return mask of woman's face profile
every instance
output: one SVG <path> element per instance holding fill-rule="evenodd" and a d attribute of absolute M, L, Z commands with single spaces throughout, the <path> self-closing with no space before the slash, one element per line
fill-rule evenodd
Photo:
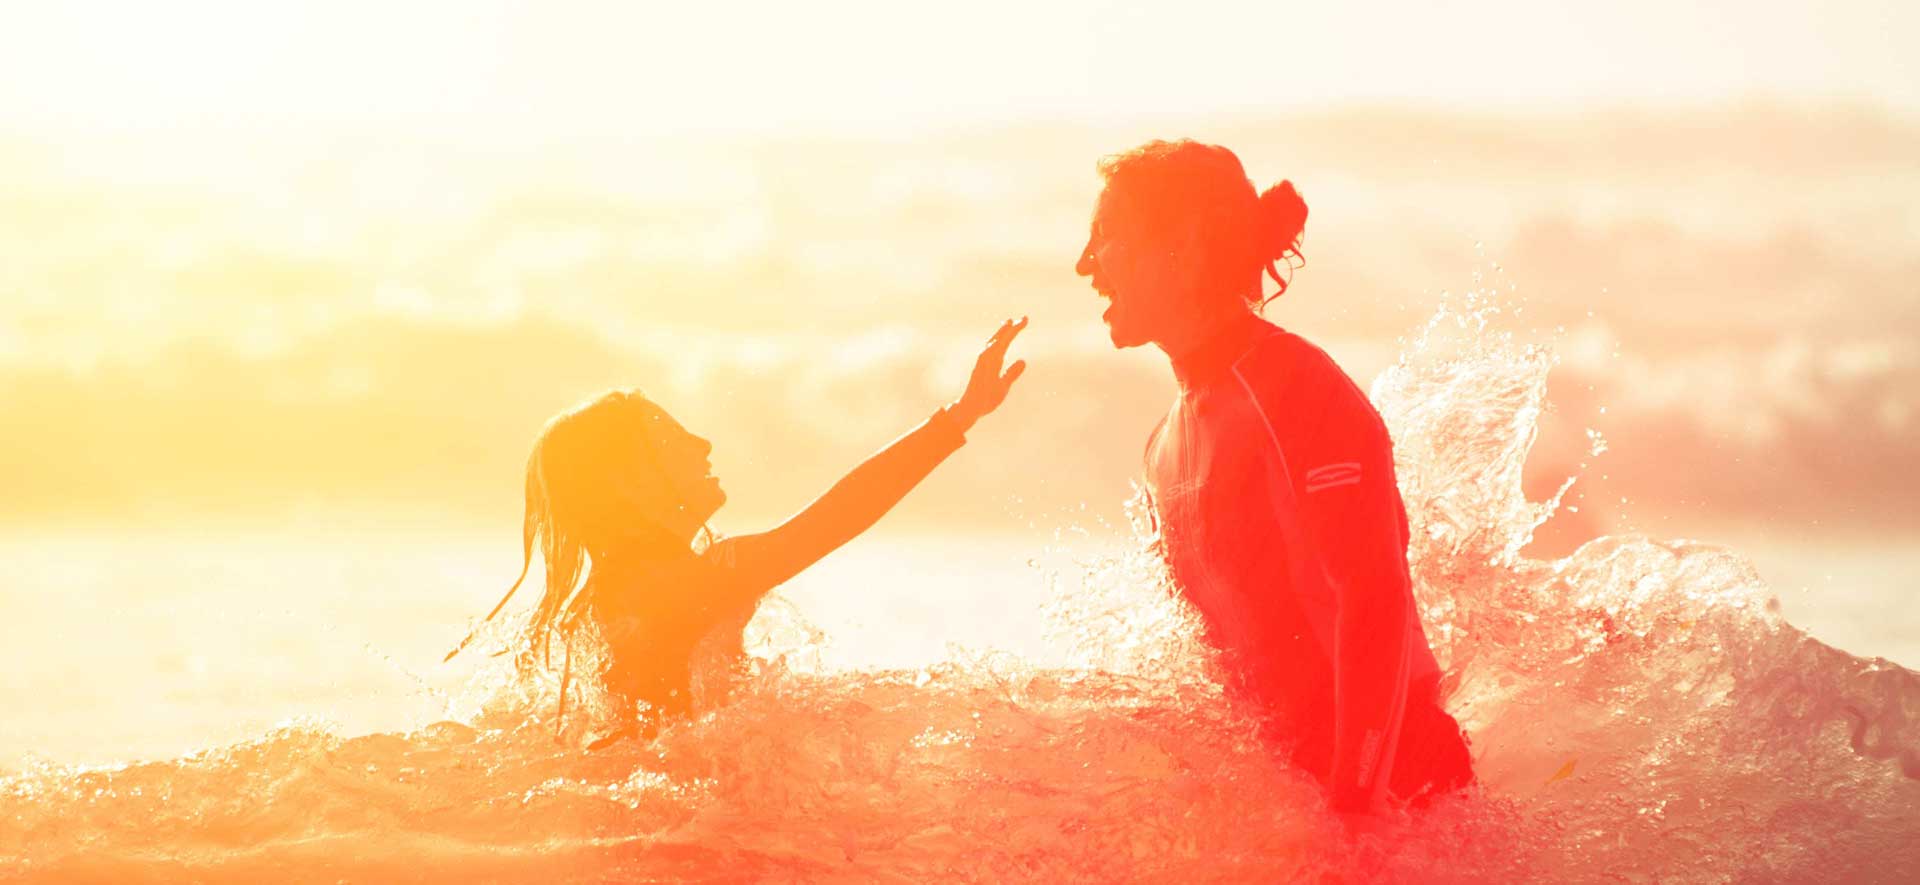
<path fill-rule="evenodd" d="M 1158 341 L 1170 325 L 1184 321 L 1181 301 L 1188 286 L 1182 276 L 1178 254 L 1164 241 L 1149 237 L 1143 226 L 1124 215 L 1124 203 L 1114 198 L 1110 190 L 1102 193 L 1093 217 L 1089 238 L 1075 269 L 1079 275 L 1087 277 L 1097 293 L 1111 302 L 1102 315 L 1114 347 L 1127 348 Z"/>

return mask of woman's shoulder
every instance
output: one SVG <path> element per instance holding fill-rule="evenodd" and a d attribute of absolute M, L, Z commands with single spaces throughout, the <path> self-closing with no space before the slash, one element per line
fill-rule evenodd
<path fill-rule="evenodd" d="M 1256 343 L 1235 367 L 1249 383 L 1296 396 L 1312 394 L 1355 395 L 1365 398 L 1351 377 L 1324 349 L 1301 335 L 1274 325 L 1271 332 Z"/>
<path fill-rule="evenodd" d="M 1291 414 L 1318 418 L 1315 424 L 1336 426 L 1353 425 L 1356 430 L 1384 430 L 1382 419 L 1361 387 L 1326 350 L 1301 335 L 1275 326 L 1273 333 L 1261 341 L 1243 362 L 1242 374 L 1260 397 Z"/>

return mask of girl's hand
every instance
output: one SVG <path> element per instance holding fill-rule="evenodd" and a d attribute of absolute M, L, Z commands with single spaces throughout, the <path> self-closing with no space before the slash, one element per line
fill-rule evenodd
<path fill-rule="evenodd" d="M 1027 325 L 1027 318 L 1023 317 L 1017 322 L 1010 320 L 1002 324 L 990 339 L 978 358 L 967 387 L 961 398 L 948 410 L 969 427 L 980 418 L 996 409 L 1004 400 L 1013 383 L 1021 376 L 1026 366 L 1024 361 L 1016 361 L 1002 373 L 1002 367 L 1007 350 L 1012 341 Z"/>

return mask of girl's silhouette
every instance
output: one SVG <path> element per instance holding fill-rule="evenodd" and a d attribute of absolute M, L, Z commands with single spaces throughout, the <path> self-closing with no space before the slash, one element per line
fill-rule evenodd
<path fill-rule="evenodd" d="M 572 641 L 582 627 L 592 622 L 607 644 L 607 664 L 597 676 L 623 709 L 640 709 L 641 717 L 612 737 L 657 727 L 662 719 L 691 711 L 695 647 L 711 641 L 726 655 L 740 654 L 741 630 L 765 594 L 870 527 L 964 442 L 964 435 L 976 421 L 999 406 L 1026 365 L 1020 360 L 1002 370 L 1007 348 L 1027 324 L 1024 319 L 1004 323 L 989 340 L 961 397 L 862 463 L 801 512 L 769 531 L 717 538 L 706 524 L 727 499 L 707 460 L 712 447 L 639 392 L 612 392 L 550 420 L 535 442 L 526 470 L 522 573 L 486 620 L 496 616 L 525 580 L 536 549 L 545 563 L 545 589 L 533 610 L 520 652 L 524 661 L 546 660 L 553 639 L 560 638 L 563 650 L 562 714 L 571 677 Z"/>

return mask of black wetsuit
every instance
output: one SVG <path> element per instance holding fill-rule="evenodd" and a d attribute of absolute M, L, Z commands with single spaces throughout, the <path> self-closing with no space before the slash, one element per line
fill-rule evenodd
<path fill-rule="evenodd" d="M 1424 636 L 1410 589 L 1405 511 L 1395 479 L 1391 442 L 1378 412 L 1346 374 L 1319 348 L 1250 314 L 1174 365 L 1181 389 L 1177 402 L 1150 439 L 1146 453 L 1148 484 L 1170 568 L 1182 593 L 1201 614 L 1208 639 L 1224 653 L 1234 691 L 1265 713 L 1273 736 L 1291 746 L 1294 761 L 1328 786 L 1336 809 L 1369 808 L 1389 794 L 1406 799 L 1455 788 L 1472 781 L 1469 755 L 1459 726 L 1437 703 L 1438 666 Z"/>

